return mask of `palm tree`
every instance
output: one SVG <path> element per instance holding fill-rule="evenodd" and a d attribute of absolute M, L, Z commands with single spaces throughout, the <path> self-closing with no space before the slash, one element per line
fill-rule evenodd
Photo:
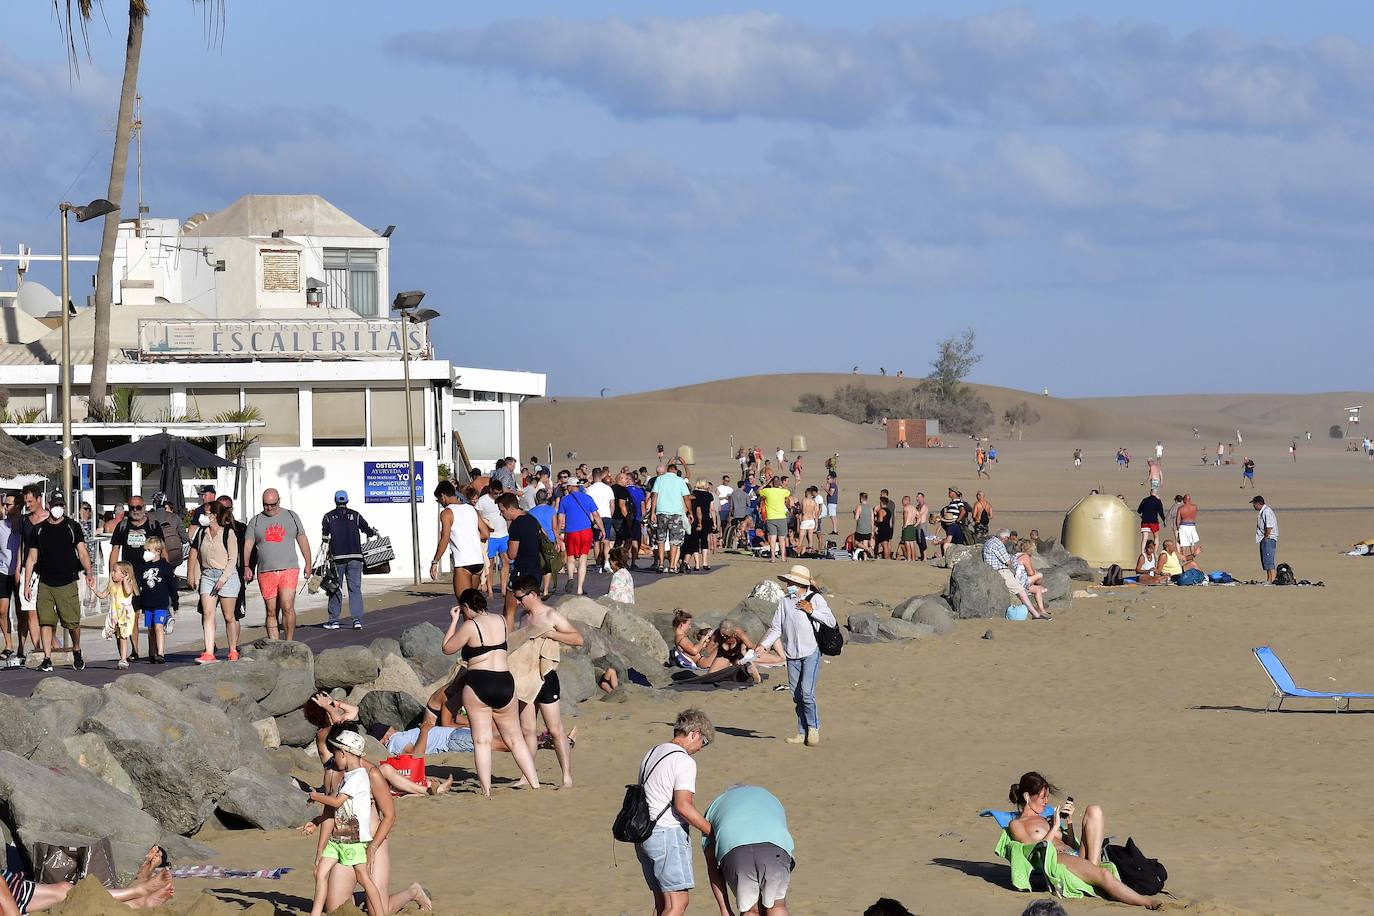
<path fill-rule="evenodd" d="M 110 313 L 114 280 L 112 268 L 120 214 L 116 211 L 105 215 L 98 263 L 93 338 L 92 369 L 88 400 L 89 411 L 95 419 L 104 419 L 108 412 L 106 401 L 109 353 Z M 119 206 L 124 190 L 144 27 L 149 11 L 148 0 L 128 0 L 129 19 L 123 76 L 108 189 L 106 198 Z M 95 0 L 52 0 L 59 24 L 66 39 L 73 71 L 77 73 L 77 31 L 88 50 L 88 26 L 94 10 Z M 224 0 L 193 0 L 210 8 L 207 14 L 212 25 L 223 21 Z M 218 29 L 210 29 L 207 34 L 218 35 Z"/>

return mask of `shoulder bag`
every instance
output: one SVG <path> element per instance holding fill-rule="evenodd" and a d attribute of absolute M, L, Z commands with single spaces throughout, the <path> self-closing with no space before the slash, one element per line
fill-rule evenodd
<path fill-rule="evenodd" d="M 661 756 L 646 773 L 641 770 L 641 778 L 636 784 L 627 785 L 622 807 L 613 824 L 612 833 L 615 840 L 622 842 L 638 844 L 647 840 L 652 834 L 659 819 L 673 806 L 671 801 L 657 815 L 651 817 L 644 788 L 644 783 L 658 765 L 675 753 L 686 753 L 675 748 Z"/>

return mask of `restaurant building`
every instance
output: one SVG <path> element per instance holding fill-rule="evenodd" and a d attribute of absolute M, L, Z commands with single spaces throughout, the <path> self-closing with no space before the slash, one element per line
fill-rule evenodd
<path fill-rule="evenodd" d="M 247 512 L 264 488 L 275 487 L 316 538 L 320 516 L 331 508 L 335 490 L 348 490 L 352 505 L 394 541 L 397 575 L 410 570 L 409 512 L 406 492 L 407 432 L 401 334 L 408 334 L 417 495 L 421 501 L 421 552 L 426 560 L 436 538 L 431 491 L 440 476 L 465 463 L 488 470 L 502 456 L 519 454 L 521 402 L 545 394 L 545 376 L 534 372 L 456 366 L 436 355 L 427 325 L 404 323 L 391 316 L 390 234 L 368 228 L 316 195 L 250 195 L 213 214 L 198 214 L 183 222 L 155 218 L 121 223 L 115 261 L 108 378 L 114 408 L 108 423 L 86 423 L 94 311 L 81 308 L 71 320 L 73 436 L 90 436 L 99 450 L 161 431 L 204 440 L 239 466 L 186 484 L 186 496 L 210 480 Z M 42 296 L 12 295 L 0 300 L 5 342 L 0 352 L 0 388 L 8 393 L 0 427 L 25 441 L 61 435 L 60 315 L 33 306 Z M 97 474 L 94 496 L 102 509 L 157 487 L 157 469 L 134 464 Z M 424 305 L 442 311 L 445 304 L 429 299 Z"/>

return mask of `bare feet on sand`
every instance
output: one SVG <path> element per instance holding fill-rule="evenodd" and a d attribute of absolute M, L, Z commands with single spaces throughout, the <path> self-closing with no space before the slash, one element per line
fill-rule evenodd
<path fill-rule="evenodd" d="M 450 776 L 442 780 L 435 779 L 430 782 L 429 787 L 429 795 L 435 796 L 449 793 L 452 787 L 454 777 Z"/>

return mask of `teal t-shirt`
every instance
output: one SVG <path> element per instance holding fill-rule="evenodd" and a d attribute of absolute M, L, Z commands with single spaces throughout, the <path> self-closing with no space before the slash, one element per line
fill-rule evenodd
<path fill-rule="evenodd" d="M 686 515 L 684 500 L 689 494 L 690 490 L 685 480 L 672 472 L 666 472 L 659 475 L 654 483 L 653 492 L 656 496 L 656 512 L 665 515 Z"/>
<path fill-rule="evenodd" d="M 705 813 L 706 820 L 711 824 L 717 862 L 722 861 L 730 851 L 741 846 L 764 843 L 776 845 L 792 856 L 794 849 L 794 842 L 788 830 L 785 811 L 779 800 L 766 789 L 756 786 L 737 786 L 726 791 L 715 799 Z M 703 837 L 703 848 L 708 839 Z"/>

